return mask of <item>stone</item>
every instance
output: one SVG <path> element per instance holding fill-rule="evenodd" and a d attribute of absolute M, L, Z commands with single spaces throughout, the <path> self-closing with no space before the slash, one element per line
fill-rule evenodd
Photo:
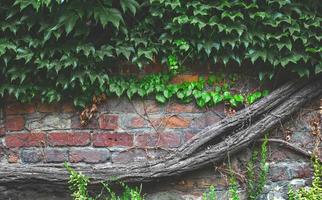
<path fill-rule="evenodd" d="M 89 120 L 88 124 L 84 125 L 86 126 L 82 126 L 80 122 L 80 118 L 79 115 L 74 115 L 71 119 L 71 128 L 74 129 L 98 129 L 99 127 L 99 126 L 98 122 L 97 117 L 94 117 L 90 120 Z"/>
<path fill-rule="evenodd" d="M 42 156 L 41 152 L 37 149 L 23 149 L 21 155 L 21 160 L 25 163 L 37 163 L 41 161 L 42 160 Z"/>
<path fill-rule="evenodd" d="M 70 129 L 71 127 L 71 121 L 72 115 L 70 114 L 65 114 L 56 114 L 42 115 L 38 115 L 34 117 L 26 119 L 26 128 L 29 130 L 53 130 L 66 129 Z"/>
<path fill-rule="evenodd" d="M 146 200 L 185 200 L 185 199 L 181 197 L 181 195 L 175 192 L 168 191 L 166 192 L 160 192 L 152 194 L 150 194 L 146 196 Z"/>

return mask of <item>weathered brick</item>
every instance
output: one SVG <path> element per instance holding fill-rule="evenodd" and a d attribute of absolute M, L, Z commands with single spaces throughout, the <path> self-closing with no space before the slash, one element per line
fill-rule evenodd
<path fill-rule="evenodd" d="M 81 162 L 92 163 L 102 163 L 107 161 L 111 156 L 109 150 L 105 149 L 95 149 L 87 148 L 85 149 L 74 149 L 70 150 L 69 154 L 69 158 L 70 162 L 75 163 Z"/>
<path fill-rule="evenodd" d="M 61 109 L 61 105 L 59 104 L 41 104 L 43 103 L 37 105 L 37 111 L 40 112 L 46 113 L 59 112 Z"/>
<path fill-rule="evenodd" d="M 13 103 L 8 105 L 7 105 L 5 110 L 6 114 L 6 115 L 19 114 L 25 114 L 34 113 L 35 111 L 35 105 L 33 104 L 23 104 L 17 103 Z"/>
<path fill-rule="evenodd" d="M 10 148 L 21 147 L 29 147 L 44 146 L 46 143 L 45 134 L 43 133 L 20 133 L 18 134 L 12 134 L 8 135 L 5 137 L 5 141 L 6 147 Z"/>
<path fill-rule="evenodd" d="M 62 109 L 65 114 L 66 113 L 71 113 L 76 112 L 76 109 L 72 103 L 68 102 L 64 103 L 63 102 Z"/>
<path fill-rule="evenodd" d="M 160 138 L 158 144 L 158 146 L 161 146 L 167 148 L 173 148 L 178 147 L 181 143 L 181 139 L 179 134 L 177 133 L 169 132 L 165 132 L 160 134 Z"/>
<path fill-rule="evenodd" d="M 99 128 L 98 121 L 95 117 L 91 119 L 87 125 L 85 126 L 83 126 L 81 125 L 79 115 L 74 115 L 76 116 L 72 117 L 71 122 L 71 128 L 76 129 L 84 129 L 82 128 L 90 129 L 97 129 Z"/>
<path fill-rule="evenodd" d="M 141 117 L 139 117 L 135 116 L 137 117 L 127 118 L 124 120 L 124 123 L 126 123 L 126 127 L 129 128 L 141 128 L 146 127 L 145 120 Z"/>
<path fill-rule="evenodd" d="M 163 66 L 160 64 L 154 64 L 152 65 L 148 65 L 144 67 L 144 71 L 147 73 L 158 73 L 162 72 Z"/>
<path fill-rule="evenodd" d="M 20 115 L 15 115 L 13 116 L 8 116 L 6 117 L 5 126 L 6 130 L 11 131 L 19 131 L 24 129 L 25 123 L 24 117 Z"/>
<path fill-rule="evenodd" d="M 44 152 L 44 161 L 50 163 L 61 163 L 67 161 L 68 161 L 68 151 L 65 149 L 45 149 Z"/>
<path fill-rule="evenodd" d="M 152 147 L 156 145 L 158 137 L 157 133 L 147 133 L 143 134 L 139 134 L 135 135 L 134 142 L 134 146 L 139 147 Z"/>
<path fill-rule="evenodd" d="M 19 161 L 19 157 L 20 158 L 18 149 L 10 149 L 6 152 L 7 158 L 8 163 L 17 163 Z"/>
<path fill-rule="evenodd" d="M 184 141 L 186 142 L 191 139 L 194 135 L 192 132 L 188 131 L 184 133 Z"/>
<path fill-rule="evenodd" d="M 182 74 L 181 74 L 176 76 L 170 81 L 173 83 L 180 84 L 186 82 L 193 82 L 198 81 L 199 77 L 199 75 Z"/>
<path fill-rule="evenodd" d="M 156 113 L 161 112 L 162 106 L 163 105 L 158 104 L 156 101 L 152 100 L 146 100 L 140 103 L 144 104 L 142 105 L 143 111 L 141 111 L 142 114 L 146 113 L 145 112 L 149 114 L 150 113 Z"/>
<path fill-rule="evenodd" d="M 43 156 L 42 155 L 41 151 L 38 149 L 23 149 L 21 153 L 21 160 L 25 163 L 37 163 L 41 161 Z"/>
<path fill-rule="evenodd" d="M 188 128 L 191 122 L 190 119 L 186 119 L 180 116 L 173 115 L 173 116 L 168 117 L 165 119 L 164 119 L 166 127 L 171 128 Z"/>
<path fill-rule="evenodd" d="M 144 150 L 140 149 L 136 149 L 127 151 L 119 152 L 114 152 L 112 155 L 112 162 L 115 163 L 129 163 L 137 161 L 145 161 L 147 160 L 146 153 Z"/>
<path fill-rule="evenodd" d="M 98 133 L 94 135 L 93 140 L 93 145 L 97 147 L 103 147 L 120 146 L 132 146 L 133 144 L 133 136 L 129 134 L 125 133 Z"/>
<path fill-rule="evenodd" d="M 53 132 L 49 134 L 48 135 L 48 141 L 49 145 L 54 146 L 85 146 L 89 144 L 90 142 L 90 133 L 84 132 Z"/>
<path fill-rule="evenodd" d="M 105 129 L 114 130 L 118 128 L 118 117 L 119 119 L 118 115 L 112 115 L 102 114 L 99 118 L 99 125 L 100 129 Z"/>
<path fill-rule="evenodd" d="M 4 127 L 0 127 L 0 137 L 5 136 L 6 131 Z"/>
<path fill-rule="evenodd" d="M 171 113 L 190 113 L 203 112 L 203 110 L 197 108 L 193 103 L 185 104 L 173 102 L 166 108 L 166 112 Z"/>
<path fill-rule="evenodd" d="M 46 115 L 42 113 L 38 113 L 38 114 L 31 117 L 29 115 L 26 119 L 26 128 L 29 130 L 51 130 L 66 129 L 70 129 L 71 127 L 71 119 L 72 115 L 67 113 L 61 114 L 55 113 L 47 115 Z"/>

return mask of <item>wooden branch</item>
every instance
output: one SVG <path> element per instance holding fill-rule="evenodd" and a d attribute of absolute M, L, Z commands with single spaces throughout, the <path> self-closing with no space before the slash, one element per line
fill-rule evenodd
<path fill-rule="evenodd" d="M 285 120 L 305 104 L 322 93 L 322 78 L 318 78 L 307 85 L 307 81 L 292 82 L 285 85 L 257 103 L 239 112 L 233 117 L 224 119 L 200 132 L 175 153 L 165 158 L 152 161 L 127 163 L 125 164 L 112 164 L 88 166 L 75 165 L 76 170 L 82 172 L 91 177 L 93 182 L 97 182 L 109 180 L 122 180 L 128 182 L 138 182 L 149 181 L 160 178 L 179 175 L 183 173 L 197 169 L 222 159 L 229 153 L 231 154 L 239 151 L 250 143 L 262 136 L 266 132 L 270 130 L 276 125 Z M 2 163 L 0 173 L 0 183 L 17 182 L 24 182 L 32 180 L 42 180 L 58 184 L 65 184 L 68 179 L 68 175 L 65 169 L 60 165 L 34 164 L 36 165 L 3 165 Z"/>
<path fill-rule="evenodd" d="M 302 148 L 297 146 L 298 145 L 293 144 L 281 139 L 271 138 L 270 139 L 269 137 L 268 142 L 277 143 L 291 150 L 308 158 L 312 158 L 313 153 Z M 264 140 L 265 139 L 261 139 L 257 140 L 257 142 L 263 142 Z M 321 163 L 322 161 L 322 159 L 318 159 L 320 160 Z"/>

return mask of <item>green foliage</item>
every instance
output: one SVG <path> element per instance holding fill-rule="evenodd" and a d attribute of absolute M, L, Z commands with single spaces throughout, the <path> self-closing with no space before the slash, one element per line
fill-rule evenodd
<path fill-rule="evenodd" d="M 91 200 L 94 198 L 89 197 L 88 190 L 89 178 L 86 176 L 82 174 L 77 172 L 73 169 L 67 164 L 65 162 L 65 167 L 70 174 L 70 177 L 68 182 L 70 191 L 72 192 L 72 196 L 74 200 Z"/>
<path fill-rule="evenodd" d="M 264 186 L 266 182 L 267 176 L 269 170 L 269 166 L 267 162 L 267 147 L 268 141 L 267 134 L 264 139 L 264 141 L 261 146 L 260 159 L 259 163 L 259 167 L 257 177 L 255 173 L 256 169 L 255 163 L 258 158 L 258 151 L 254 150 L 250 160 L 247 164 L 247 195 L 249 200 L 256 200 L 261 193 L 262 193 Z"/>
<path fill-rule="evenodd" d="M 210 75 L 206 81 L 205 77 L 200 77 L 198 81 L 192 82 L 186 82 L 179 84 L 175 84 L 169 83 L 170 76 L 159 74 L 153 74 L 142 77 L 144 79 L 117 77 L 110 77 L 108 90 L 110 95 L 115 95 L 119 97 L 125 94 L 130 100 L 134 97 L 140 97 L 155 96 L 156 101 L 163 104 L 173 98 L 183 103 L 188 103 L 194 101 L 200 107 L 212 106 L 224 102 L 229 103 L 233 108 L 245 104 L 250 104 L 262 97 L 262 93 L 267 93 L 266 89 L 262 92 L 258 91 L 250 94 L 245 94 L 236 92 L 232 93 L 229 89 L 235 85 L 235 76 L 225 77 L 222 75 Z M 250 102 L 248 101 L 248 97 L 257 93 L 261 94 Z"/>
<path fill-rule="evenodd" d="M 70 190 L 72 193 L 71 197 L 72 196 L 74 200 L 95 200 L 99 199 L 112 200 L 144 200 L 144 199 L 141 194 L 141 189 L 135 188 L 131 188 L 125 184 L 121 182 L 119 183 L 123 190 L 122 194 L 118 195 L 111 189 L 107 183 L 102 183 L 103 187 L 107 193 L 108 194 L 103 197 L 103 193 L 95 197 L 91 197 L 89 194 L 88 189 L 88 184 L 90 183 L 89 178 L 81 173 L 76 171 L 72 168 L 66 163 L 65 162 L 65 167 L 70 174 L 70 177 L 68 182 Z"/>
<path fill-rule="evenodd" d="M 240 200 L 238 193 L 238 184 L 236 178 L 232 173 L 229 180 L 230 185 L 229 187 L 229 191 L 230 195 L 229 196 L 229 200 Z"/>
<path fill-rule="evenodd" d="M 22 101 L 29 101 L 39 95 L 44 102 L 55 102 L 65 98 L 72 98 L 77 105 L 81 106 L 94 95 L 105 92 L 109 86 L 109 74 L 112 69 L 125 63 L 133 63 L 139 67 L 156 62 L 168 64 L 170 73 L 176 73 L 187 63 L 193 63 L 194 61 L 209 62 L 214 66 L 221 65 L 241 65 L 245 67 L 253 65 L 260 71 L 260 79 L 272 78 L 275 72 L 282 70 L 297 73 L 300 77 L 322 72 L 321 25 L 321 3 L 317 0 L 301 1 L 297 0 L 279 1 L 275 0 L 263 1 L 223 1 L 149 0 L 94 0 L 90 2 L 82 0 L 1 0 L 0 7 L 0 95 L 10 94 Z M 215 94 L 211 95 L 203 94 L 201 106 L 212 97 L 221 100 Z M 236 96 L 230 103 L 241 100 L 240 96 Z M 247 101 L 252 102 L 256 95 Z"/>
<path fill-rule="evenodd" d="M 203 192 L 202 200 L 217 200 L 215 188 L 214 186 L 210 186 L 209 191 L 204 193 Z"/>
<path fill-rule="evenodd" d="M 319 159 L 315 158 L 313 160 L 314 173 L 313 177 L 312 186 L 308 188 L 300 188 L 299 190 L 295 191 L 291 188 L 289 190 L 289 194 L 288 192 L 289 198 L 289 200 L 322 200 L 322 164 L 317 160 Z"/>

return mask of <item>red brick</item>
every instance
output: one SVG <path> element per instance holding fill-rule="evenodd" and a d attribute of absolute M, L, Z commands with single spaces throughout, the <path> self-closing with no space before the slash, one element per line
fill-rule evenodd
<path fill-rule="evenodd" d="M 155 101 L 151 100 L 147 100 L 143 102 L 143 111 L 145 111 L 147 113 L 154 113 L 161 112 L 161 108 L 160 104 L 159 104 Z"/>
<path fill-rule="evenodd" d="M 69 158 L 70 162 L 75 163 L 81 162 L 92 163 L 102 163 L 107 161 L 110 157 L 111 156 L 109 150 L 105 149 L 73 149 L 71 150 L 70 151 Z"/>
<path fill-rule="evenodd" d="M 15 115 L 13 116 L 7 116 L 5 120 L 6 120 L 5 125 L 6 130 L 11 131 L 19 131 L 23 129 L 24 129 L 25 121 L 23 116 L 19 115 Z"/>
<path fill-rule="evenodd" d="M 44 152 L 44 161 L 48 163 L 61 163 L 67 161 L 68 161 L 68 151 L 64 149 L 46 149 Z"/>
<path fill-rule="evenodd" d="M 6 132 L 6 131 L 4 127 L 1 127 L 0 130 L 0 137 L 4 136 Z"/>
<path fill-rule="evenodd" d="M 71 113 L 76 112 L 76 110 L 73 104 L 71 103 L 64 103 L 62 106 L 63 112 L 67 113 Z"/>
<path fill-rule="evenodd" d="M 145 151 L 141 149 L 134 149 L 132 150 L 120 152 L 116 152 L 112 154 L 112 162 L 115 163 L 127 163 L 127 164 L 132 162 L 139 161 L 145 161 L 147 160 L 147 156 Z"/>
<path fill-rule="evenodd" d="M 147 147 L 151 147 L 156 146 L 157 140 L 158 140 L 158 136 L 155 132 L 155 134 L 151 133 L 148 133 L 144 134 L 139 134 L 135 136 L 134 144 L 136 147 L 140 147 L 144 148 Z"/>
<path fill-rule="evenodd" d="M 166 147 L 166 148 L 170 147 L 168 148 L 173 148 L 178 147 L 181 143 L 180 135 L 176 133 L 168 132 L 164 132 L 166 133 L 161 133 L 160 136 L 159 143 L 158 141 L 158 146 Z"/>
<path fill-rule="evenodd" d="M 173 83 L 180 84 L 186 82 L 194 82 L 198 81 L 199 77 L 199 75 L 194 75 L 184 74 L 180 74 L 182 75 L 178 75 L 174 77 L 171 81 Z"/>
<path fill-rule="evenodd" d="M 145 120 L 141 117 L 134 117 L 130 120 L 130 124 L 126 127 L 133 128 L 140 128 L 145 127 Z"/>
<path fill-rule="evenodd" d="M 44 146 L 46 142 L 45 139 L 45 134 L 43 133 L 20 133 L 18 134 L 11 134 L 6 136 L 5 139 L 6 146 L 9 148 L 20 147 L 27 147 Z"/>
<path fill-rule="evenodd" d="M 99 118 L 99 125 L 100 129 L 107 129 L 114 130 L 118 128 L 118 115 L 110 115 L 102 114 Z"/>
<path fill-rule="evenodd" d="M 61 107 L 61 105 L 57 104 L 38 104 L 37 109 L 38 112 L 49 113 L 55 112 L 59 112 Z"/>
<path fill-rule="evenodd" d="M 133 136 L 125 133 L 97 133 L 99 134 L 95 134 L 93 140 L 93 145 L 99 147 L 103 147 L 120 146 L 132 146 L 133 144 Z"/>
<path fill-rule="evenodd" d="M 189 119 L 186 119 L 182 117 L 176 116 L 170 116 L 165 119 L 165 123 L 166 127 L 171 128 L 185 128 L 189 127 L 189 126 L 191 122 Z"/>
<path fill-rule="evenodd" d="M 195 135 L 190 132 L 185 132 L 184 134 L 184 138 L 185 142 L 186 142 L 191 139 L 191 138 Z"/>
<path fill-rule="evenodd" d="M 144 71 L 147 73 L 158 73 L 162 71 L 163 67 L 161 64 L 150 64 L 152 65 L 148 65 L 144 67 Z"/>
<path fill-rule="evenodd" d="M 193 104 L 184 104 L 176 103 L 172 103 L 166 108 L 166 112 L 179 113 L 192 113 L 201 112 L 203 111 L 199 109 Z"/>
<path fill-rule="evenodd" d="M 17 114 L 26 114 L 33 113 L 35 112 L 35 108 L 34 104 L 28 104 L 12 103 L 14 104 L 10 104 L 6 106 L 6 115 Z"/>
<path fill-rule="evenodd" d="M 52 146 L 85 146 L 89 144 L 90 142 L 90 135 L 89 133 L 81 132 L 76 133 L 74 132 L 53 132 L 48 135 L 48 143 Z"/>
<path fill-rule="evenodd" d="M 17 163 L 19 159 L 19 155 L 18 151 L 9 151 L 9 153 L 7 155 L 7 159 L 8 163 Z"/>

